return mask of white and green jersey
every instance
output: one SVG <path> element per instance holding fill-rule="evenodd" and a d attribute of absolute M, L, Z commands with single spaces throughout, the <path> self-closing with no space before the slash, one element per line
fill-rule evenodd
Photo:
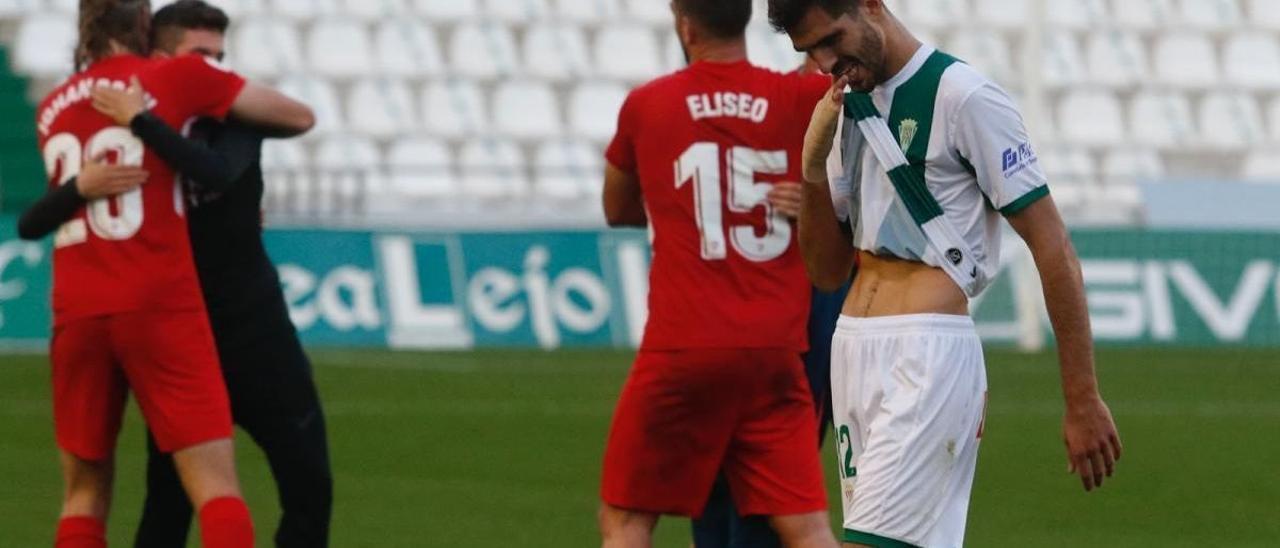
<path fill-rule="evenodd" d="M 982 291 L 996 275 L 999 265 L 1000 215 L 1012 215 L 1048 194 L 1046 182 L 1021 117 L 1009 96 L 999 87 L 966 64 L 928 46 L 922 46 L 898 74 L 869 93 L 871 102 L 896 136 L 912 170 L 922 174 L 929 192 L 899 191 L 857 126 L 853 107 L 861 94 L 849 94 L 829 171 L 833 198 L 839 220 L 852 223 L 854 247 L 879 255 L 891 256 L 939 267 L 945 258 L 930 245 L 921 226 L 931 211 L 938 211 L 966 243 L 976 266 L 972 295 Z"/>

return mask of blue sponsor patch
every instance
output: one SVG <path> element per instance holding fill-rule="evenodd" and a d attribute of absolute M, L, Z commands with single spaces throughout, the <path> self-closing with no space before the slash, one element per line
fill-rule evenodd
<path fill-rule="evenodd" d="M 1037 162 L 1037 157 L 1029 142 L 1024 142 L 1016 147 L 1010 148 L 1005 150 L 1002 155 L 1002 170 L 1006 179 L 1012 177 L 1030 165 Z"/>

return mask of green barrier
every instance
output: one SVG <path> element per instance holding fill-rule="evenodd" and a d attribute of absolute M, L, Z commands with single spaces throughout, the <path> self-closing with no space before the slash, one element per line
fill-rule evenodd
<path fill-rule="evenodd" d="M 415 348 L 630 346 L 638 344 L 645 324 L 649 247 L 642 231 L 434 232 L 275 230 L 266 233 L 267 246 L 278 265 L 292 317 L 307 345 Z M 1099 344 L 1134 345 L 1280 347 L 1280 233 L 1116 230 L 1076 230 L 1072 236 L 1082 259 L 1094 333 Z M 48 334 L 49 251 L 47 245 L 16 241 L 13 217 L 0 217 L 0 345 L 42 346 Z M 1006 266 L 995 284 L 974 303 L 974 314 L 985 341 L 1009 344 L 1048 330 L 1035 278 L 1024 250 L 1006 246 Z"/>

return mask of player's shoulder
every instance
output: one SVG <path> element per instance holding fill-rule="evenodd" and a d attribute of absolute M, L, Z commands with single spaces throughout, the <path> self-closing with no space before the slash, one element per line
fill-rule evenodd
<path fill-rule="evenodd" d="M 997 83 L 969 64 L 957 59 L 957 62 L 953 63 L 945 70 L 939 83 L 938 97 L 941 104 L 949 111 L 957 112 L 969 106 L 976 97 L 991 101 L 1012 104 L 1012 100 L 1006 91 Z"/>

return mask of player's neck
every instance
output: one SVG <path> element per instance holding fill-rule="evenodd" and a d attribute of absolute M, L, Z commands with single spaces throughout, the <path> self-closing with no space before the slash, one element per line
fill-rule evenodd
<path fill-rule="evenodd" d="M 895 19 L 891 19 L 885 30 L 886 50 L 885 71 L 888 78 L 901 72 L 916 54 L 922 43 L 916 38 L 899 22 Z"/>
<path fill-rule="evenodd" d="M 702 62 L 721 63 L 732 63 L 747 60 L 747 52 L 745 40 L 735 40 L 720 42 L 706 42 L 689 48 L 690 63 Z"/>

